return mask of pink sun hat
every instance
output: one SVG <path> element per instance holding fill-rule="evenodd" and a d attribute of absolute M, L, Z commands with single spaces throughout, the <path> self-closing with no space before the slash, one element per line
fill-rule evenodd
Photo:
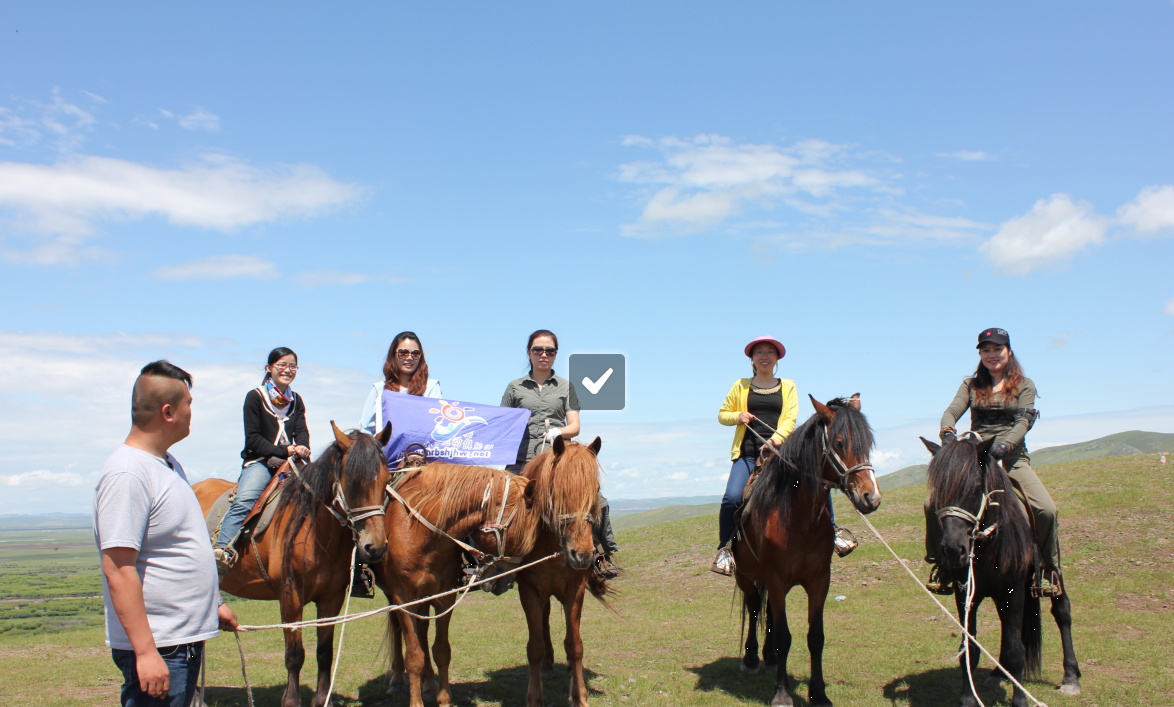
<path fill-rule="evenodd" d="M 744 352 L 747 357 L 751 357 L 751 353 L 756 344 L 766 342 L 774 345 L 779 354 L 778 358 L 782 359 L 786 354 L 785 346 L 775 338 L 770 336 L 761 336 L 754 339 L 746 345 Z"/>

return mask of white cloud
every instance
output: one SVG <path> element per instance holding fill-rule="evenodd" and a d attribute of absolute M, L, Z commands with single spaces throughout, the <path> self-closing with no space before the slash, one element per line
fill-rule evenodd
<path fill-rule="evenodd" d="M 86 482 L 80 475 L 70 472 L 54 472 L 43 470 L 34 470 L 22 473 L 7 475 L 0 475 L 0 483 L 9 486 L 79 486 Z"/>
<path fill-rule="evenodd" d="M 7 252 L 8 259 L 47 264 L 70 263 L 88 255 L 81 243 L 96 230 L 96 222 L 138 219 L 159 215 L 174 225 L 232 231 L 258 223 L 298 217 L 310 217 L 357 200 L 364 191 L 357 184 L 340 182 L 313 165 L 282 165 L 263 169 L 224 154 L 206 154 L 198 161 L 179 168 L 167 169 L 116 159 L 91 156 L 66 157 L 52 165 L 0 162 L 0 206 L 14 213 L 13 225 L 18 229 L 40 236 L 41 244 L 30 253 Z"/>
<path fill-rule="evenodd" d="M 1167 303 L 1163 309 L 1164 313 L 1169 315 L 1174 316 L 1174 298 Z"/>
<path fill-rule="evenodd" d="M 1162 185 L 1145 187 L 1135 199 L 1120 207 L 1117 211 L 1118 221 L 1124 225 L 1133 227 L 1136 232 L 1143 235 L 1156 235 L 1163 231 L 1174 231 L 1174 185 Z"/>
<path fill-rule="evenodd" d="M 175 119 L 182 128 L 189 130 L 202 130 L 212 132 L 218 131 L 220 127 L 220 118 L 202 107 L 198 106 L 188 115 L 180 115 L 161 109 L 160 113 L 169 118 Z"/>
<path fill-rule="evenodd" d="M 255 255 L 217 255 L 195 260 L 181 264 L 157 267 L 152 273 L 153 278 L 164 280 L 218 280 L 242 278 L 261 279 L 274 279 L 281 276 L 275 263 Z"/>
<path fill-rule="evenodd" d="M 49 103 L 30 100 L 20 101 L 15 109 L 0 106 L 0 144 L 12 146 L 29 146 L 37 143 L 44 137 L 50 138 L 55 149 L 61 152 L 68 152 L 77 149 L 97 121 L 91 113 L 62 98 L 60 90 L 54 87 Z"/>
<path fill-rule="evenodd" d="M 359 273 L 352 273 L 325 269 L 302 273 L 296 278 L 296 282 L 299 286 L 308 288 L 326 286 L 350 286 L 360 284 L 372 280 L 371 276 Z"/>
<path fill-rule="evenodd" d="M 961 150 L 959 151 L 944 153 L 935 153 L 937 156 L 955 159 L 962 161 L 992 161 L 997 158 L 983 151 L 973 151 Z"/>
<path fill-rule="evenodd" d="M 1087 202 L 1075 202 L 1067 194 L 1055 194 L 1048 198 L 1037 201 L 1029 213 L 1003 222 L 997 233 L 978 248 L 1002 274 L 1023 275 L 1047 266 L 1067 261 L 1089 246 L 1103 243 L 1108 225 L 1108 220 L 1093 213 L 1093 206 Z"/>
<path fill-rule="evenodd" d="M 1071 332 L 1064 331 L 1060 333 L 1052 339 L 1049 350 L 1053 350 L 1069 346 L 1071 343 L 1071 338 L 1075 335 Z"/>

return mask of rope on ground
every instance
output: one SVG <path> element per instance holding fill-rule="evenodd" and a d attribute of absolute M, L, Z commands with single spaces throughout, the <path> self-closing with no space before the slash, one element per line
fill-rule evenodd
<path fill-rule="evenodd" d="M 299 629 L 309 627 L 319 627 L 339 624 L 402 609 L 408 607 L 427 603 L 442 597 L 467 591 L 468 587 L 477 586 L 494 581 L 503 576 L 515 573 L 559 556 L 562 552 L 556 552 L 542 558 L 484 579 L 475 581 L 464 587 L 458 588 L 413 601 L 397 605 L 391 605 L 368 611 L 296 622 L 266 625 L 240 625 L 240 632 L 247 632 L 280 629 Z"/>
<path fill-rule="evenodd" d="M 1003 673 L 1018 688 L 1038 707 L 1047 707 L 1047 705 L 1036 698 L 998 662 L 994 656 L 973 637 L 969 633 L 966 627 L 930 592 L 924 586 L 920 580 L 884 539 L 864 514 L 854 508 L 861 519 L 875 536 L 893 556 L 921 590 L 941 609 L 943 613 L 963 631 L 964 641 L 973 642 Z"/>

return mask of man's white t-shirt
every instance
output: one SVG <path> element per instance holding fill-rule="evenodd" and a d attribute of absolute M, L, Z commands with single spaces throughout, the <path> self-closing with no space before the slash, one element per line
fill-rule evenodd
<path fill-rule="evenodd" d="M 136 568 L 143 587 L 143 597 L 148 620 L 156 645 L 160 647 L 209 640 L 218 634 L 218 578 L 210 538 L 199 503 L 178 461 L 169 454 L 166 460 L 123 444 L 105 463 L 95 490 L 93 524 L 95 542 L 100 552 L 109 548 L 126 547 L 138 550 Z M 107 646 L 117 649 L 133 650 L 111 601 L 109 588 L 103 575 Z"/>

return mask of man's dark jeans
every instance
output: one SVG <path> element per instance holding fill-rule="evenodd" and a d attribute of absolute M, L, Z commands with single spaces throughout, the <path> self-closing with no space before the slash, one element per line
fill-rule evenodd
<path fill-rule="evenodd" d="M 159 652 L 170 670 L 170 683 L 168 696 L 161 698 L 152 698 L 141 689 L 136 667 L 136 657 L 132 650 L 112 649 L 113 660 L 123 674 L 124 682 L 121 688 L 121 706 L 126 707 L 190 707 L 195 693 L 198 687 L 201 658 L 204 648 L 204 642 L 199 642 L 158 648 Z"/>

